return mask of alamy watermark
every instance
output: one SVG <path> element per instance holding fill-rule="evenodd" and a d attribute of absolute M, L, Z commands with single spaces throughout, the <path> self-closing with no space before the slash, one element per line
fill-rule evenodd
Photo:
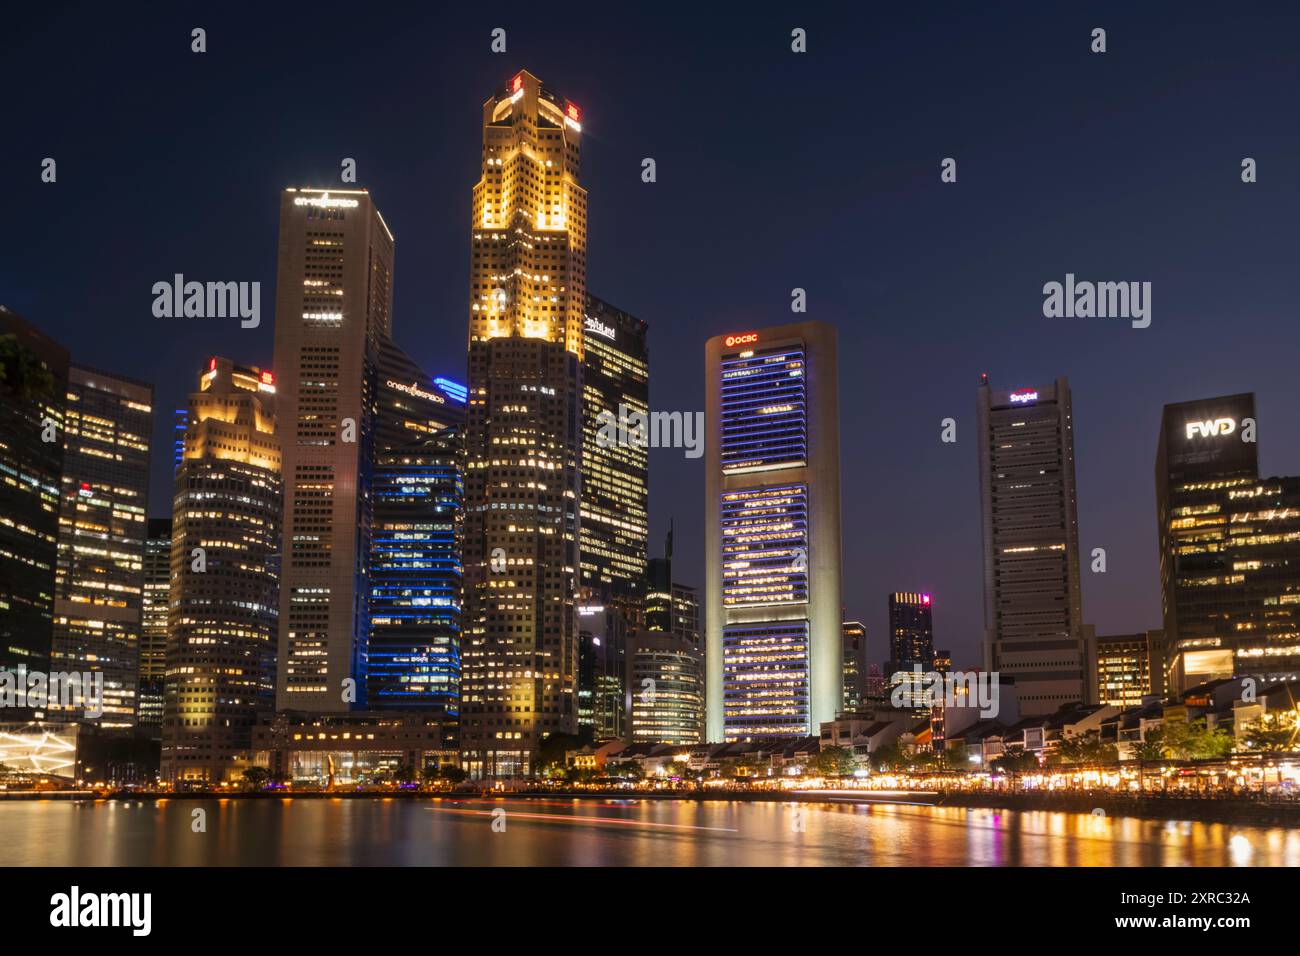
<path fill-rule="evenodd" d="M 185 281 L 183 274 L 177 273 L 171 282 L 161 281 L 154 283 L 152 290 L 154 296 L 153 315 L 158 318 L 216 318 L 239 317 L 241 328 L 257 328 L 260 323 L 260 282 L 213 282 Z"/>
<path fill-rule="evenodd" d="M 1064 283 L 1049 280 L 1043 287 L 1044 302 L 1042 309 L 1044 316 L 1050 318 L 1070 317 L 1091 318 L 1129 318 L 1133 328 L 1147 328 L 1151 323 L 1152 285 L 1151 281 L 1109 282 L 1076 281 L 1074 273 L 1067 273 Z"/>
<path fill-rule="evenodd" d="M 911 672 L 901 672 L 904 679 L 891 689 L 890 702 L 896 708 L 942 706 L 948 708 L 978 706 L 981 718 L 995 718 L 1000 710 L 1000 681 L 998 672 L 978 671 L 969 672 L 957 671 L 948 672 L 924 671 L 920 664 L 914 664 Z"/>
<path fill-rule="evenodd" d="M 30 671 L 21 666 L 16 670 L 0 670 L 0 708 L 23 708 L 46 709 L 55 705 L 62 710 L 76 710 L 84 707 L 84 717 L 96 720 L 103 715 L 104 689 L 104 676 L 102 672 L 53 672 Z"/>
<path fill-rule="evenodd" d="M 620 403 L 617 416 L 607 408 L 597 416 L 599 427 L 596 444 L 600 447 L 683 448 L 687 459 L 702 457 L 705 425 L 703 412 L 643 412 Z"/>

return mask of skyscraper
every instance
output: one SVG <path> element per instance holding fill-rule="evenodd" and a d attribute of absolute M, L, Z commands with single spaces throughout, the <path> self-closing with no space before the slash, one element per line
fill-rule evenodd
<path fill-rule="evenodd" d="M 627 689 L 628 737 L 632 743 L 663 743 L 688 746 L 701 743 L 703 738 L 704 678 L 703 652 L 699 644 L 678 633 L 649 631 L 640 628 L 629 636 L 627 644 Z"/>
<path fill-rule="evenodd" d="M 71 709 L 73 718 L 95 720 L 101 727 L 134 727 L 137 713 L 138 661 L 143 593 L 143 556 L 147 525 L 147 499 L 153 412 L 153 386 L 141 382 L 74 364 L 69 371 L 66 411 L 64 467 L 62 472 L 52 671 L 103 673 L 102 707 L 79 694 Z"/>
<path fill-rule="evenodd" d="M 390 336 L 395 240 L 366 190 L 287 189 L 281 195 L 274 361 L 284 492 L 283 553 L 276 709 L 336 713 L 364 706 L 366 641 L 368 622 L 366 581 L 376 402 L 375 379 L 381 341 Z"/>
<path fill-rule="evenodd" d="M 861 621 L 843 621 L 842 626 L 843 654 L 842 672 L 843 676 L 842 712 L 853 713 L 862 708 L 867 672 L 866 639 L 866 627 Z"/>
<path fill-rule="evenodd" d="M 676 635 L 702 650 L 702 638 L 698 589 L 673 580 L 673 532 L 670 526 L 666 539 L 664 558 L 650 558 L 647 564 L 645 598 L 645 629 L 654 632 L 668 632 Z"/>
<path fill-rule="evenodd" d="M 0 669 L 48 672 L 53 632 L 55 577 L 59 535 L 60 484 L 64 457 L 64 403 L 68 388 L 68 352 L 8 309 L 0 306 L 0 495 Z"/>
<path fill-rule="evenodd" d="M 1026 717 L 1050 714 L 1066 703 L 1087 701 L 1089 656 L 1082 627 L 1073 428 L 1069 383 L 1063 376 L 1051 384 L 1013 389 L 992 389 L 984 375 L 978 390 L 978 434 L 985 586 L 985 668 L 1015 679 L 1021 711 Z"/>
<path fill-rule="evenodd" d="M 648 448 L 637 442 L 610 442 L 601 440 L 603 422 L 649 412 L 647 324 L 588 294 L 583 329 L 584 362 L 582 387 L 583 431 L 580 505 L 581 586 L 587 602 L 619 605 L 633 622 L 640 620 L 645 589 L 648 524 Z"/>
<path fill-rule="evenodd" d="M 1204 680 L 1230 676 L 1252 676 L 1263 681 L 1300 679 L 1300 491 L 1300 477 L 1259 478 L 1254 394 L 1241 394 L 1164 406 L 1157 453 L 1156 487 L 1168 689 L 1174 694 Z"/>
<path fill-rule="evenodd" d="M 1143 697 L 1151 694 L 1162 695 L 1160 679 L 1152 677 L 1161 672 L 1163 660 L 1160 650 L 1164 632 L 1155 630 L 1132 634 L 1099 636 L 1097 640 L 1096 663 L 1099 704 L 1129 707 L 1140 705 Z"/>
<path fill-rule="evenodd" d="M 466 505 L 466 612 L 462 701 L 462 746 L 464 765 L 474 777 L 528 775 L 545 736 L 577 730 L 578 632 L 575 607 L 579 570 L 579 461 L 582 439 L 581 379 L 586 298 L 586 194 L 579 181 L 581 110 L 523 71 L 483 104 L 482 175 L 473 190 Z"/>
<path fill-rule="evenodd" d="M 160 739 L 163 719 L 167 644 L 170 598 L 172 535 L 172 518 L 152 519 L 148 519 L 143 561 L 143 592 L 139 657 L 138 726 L 147 729 L 154 739 Z"/>
<path fill-rule="evenodd" d="M 585 734 L 589 729 L 592 740 L 601 741 L 626 737 L 628 724 L 627 687 L 627 643 L 631 629 L 625 609 L 616 605 L 596 605 L 579 605 L 579 675 L 578 679 L 579 727 Z"/>
<path fill-rule="evenodd" d="M 162 737 L 162 779 L 219 783 L 238 779 L 251 760 L 252 727 L 273 710 L 278 624 L 282 489 L 275 409 L 276 385 L 272 372 L 214 356 L 189 399 L 183 462 L 176 473 L 172 523 L 171 580 Z"/>
<path fill-rule="evenodd" d="M 807 322 L 713 337 L 706 345 L 706 595 L 708 740 L 718 742 L 816 733 L 821 722 L 833 720 L 842 705 L 842 640 L 837 346 L 835 328 L 821 322 Z"/>
<path fill-rule="evenodd" d="M 888 676 L 886 692 L 892 692 L 899 684 L 906 685 L 900 693 L 904 706 L 918 706 L 922 704 L 922 688 L 925 682 L 916 669 L 923 675 L 935 670 L 935 653 L 933 642 L 932 596 L 928 593 L 912 592 L 895 592 L 889 596 L 890 656 L 886 669 Z"/>

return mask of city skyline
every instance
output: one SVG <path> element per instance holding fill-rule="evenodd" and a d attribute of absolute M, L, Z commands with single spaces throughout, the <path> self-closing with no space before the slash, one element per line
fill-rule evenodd
<path fill-rule="evenodd" d="M 1194 96 L 1172 103 L 1158 118 L 1163 138 L 1134 136 L 1132 157 L 1107 158 L 1086 144 L 1078 160 L 1061 160 L 1056 149 L 1026 147 L 1031 134 L 1065 135 L 1065 129 L 1041 118 L 1025 133 L 1012 133 L 1012 109 L 994 113 L 989 132 L 950 146 L 904 123 L 905 166 L 864 169 L 859 203 L 880 203 L 880 229 L 904 228 L 897 251 L 870 243 L 880 263 L 861 285 L 841 280 L 845 258 L 822 265 L 795 240 L 760 229 L 754 240 L 732 237 L 752 259 L 723 258 L 727 294 L 710 293 L 681 256 L 661 260 L 663 242 L 702 186 L 683 192 L 683 168 L 699 159 L 635 134 L 628 118 L 647 95 L 602 62 L 564 64 L 563 40 L 545 33 L 544 54 L 517 44 L 508 55 L 446 65 L 446 87 L 401 91 L 402 109 L 448 109 L 433 138 L 417 138 L 421 186 L 390 143 L 410 130 L 352 130 L 347 147 L 302 125 L 302 139 L 278 151 L 276 163 L 222 174 L 185 160 L 185 195 L 211 224 L 211 240 L 161 229 L 173 253 L 142 236 L 129 264 L 112 249 L 83 256 L 85 284 L 50 280 L 57 261 L 39 241 L 11 256 L 3 274 L 7 305 L 83 358 L 157 386 L 156 410 L 177 407 L 196 369 L 212 353 L 268 365 L 272 233 L 263 229 L 277 189 L 294 182 L 325 186 L 337 180 L 337 158 L 358 156 L 360 175 L 399 238 L 394 333 L 429 371 L 462 381 L 459 347 L 463 342 L 467 165 L 475 163 L 473 103 L 520 68 L 534 69 L 581 104 L 593 163 L 592 263 L 593 287 L 651 324 L 652 408 L 702 408 L 694 362 L 676 362 L 673 354 L 716 334 L 788 320 L 790 288 L 807 289 L 810 317 L 835 323 L 841 334 L 842 408 L 868 408 L 882 446 L 896 447 L 911 467 L 895 469 L 845 441 L 844 474 L 860 475 L 867 499 L 844 498 L 845 593 L 867 596 L 846 615 L 865 621 L 872 660 L 880 657 L 886 628 L 877 595 L 915 586 L 941 595 L 934 624 L 959 664 L 978 661 L 980 587 L 968 567 L 979 555 L 972 387 L 981 371 L 1006 384 L 1068 374 L 1074 391 L 1081 552 L 1105 546 L 1110 563 L 1106 575 L 1082 572 L 1083 619 L 1103 635 L 1160 627 L 1157 539 L 1151 483 L 1152 443 L 1165 403 L 1255 391 L 1261 425 L 1261 475 L 1298 474 L 1300 424 L 1285 411 L 1296 403 L 1296 387 L 1283 370 L 1283 349 L 1260 348 L 1271 337 L 1285 342 L 1289 305 L 1277 248 L 1266 241 L 1296 214 L 1296 187 L 1269 158 L 1292 149 L 1294 131 L 1276 131 L 1281 95 L 1256 79 L 1277 65 L 1266 55 L 1251 76 L 1251 97 L 1227 67 L 1199 66 L 1188 84 L 1211 103 L 1224 155 L 1171 170 L 1160 156 L 1199 129 Z M 1153 326 L 1041 317 L 1041 284 L 1069 273 L 1128 278 L 1132 260 L 1157 289 Z M 148 316 L 148 285 L 179 270 L 203 278 L 263 281 L 262 325 L 254 331 L 216 320 L 158 320 Z M 825 56 L 803 76 L 791 76 L 784 49 L 745 29 L 735 42 L 753 46 L 751 79 L 811 123 L 825 124 L 809 92 L 853 75 L 843 45 L 811 20 L 812 53 Z M 676 517 L 678 579 L 703 584 L 697 463 L 660 449 L 651 453 L 651 540 Z M 42 218 L 79 253 L 83 226 L 66 219 L 91 200 L 114 216 L 123 197 L 92 191 L 75 163 L 62 162 L 56 186 L 19 171 L 18 214 Z M 1096 209 L 1011 214 L 995 253 L 958 235 L 950 202 L 976 214 L 1010 195 L 1052 197 L 1064 175 L 1079 198 L 1103 197 Z M 820 158 L 854 146 L 831 126 L 823 147 L 793 146 L 733 172 L 741 195 L 791 159 L 820 170 Z M 967 98 L 989 96 L 998 79 L 986 49 L 940 71 L 912 97 L 935 96 L 962 69 L 983 82 Z M 1159 87 L 1118 47 L 1107 60 L 1136 104 L 1155 104 Z M 1174 212 L 1188 196 L 1201 197 L 1223 241 L 1179 242 L 1186 215 Z M 790 194 L 791 208 L 820 209 L 846 182 L 801 186 Z M 1113 235 L 1114 191 L 1150 229 L 1140 238 Z M 634 260 L 673 269 L 690 308 L 652 289 L 653 277 Z M 155 453 L 149 512 L 165 515 L 171 464 Z M 1175 25 L 1181 63 L 1212 41 L 1186 26 Z M 925 287 L 937 247 L 954 290 L 938 295 Z M 1261 182 L 1245 187 L 1236 175 L 1240 156 L 1260 154 Z M 1086 54 L 1043 40 L 1049 52 L 1024 52 L 1031 64 Z M 1153 28 L 1141 15 L 1116 15 L 1111 35 Z M 1032 15 L 999 44 L 1054 29 Z M 939 159 L 957 155 L 959 182 L 940 186 Z M 939 421 L 949 416 L 959 424 L 956 445 L 939 443 Z M 1231 63 L 1240 55 L 1231 27 L 1215 37 Z M 980 321 L 938 322 L 929 316 L 960 312 L 973 304 Z M 658 159 L 658 183 L 640 182 L 641 155 Z M 890 499 L 906 517 L 876 517 L 869 502 Z M 728 194 L 720 198 L 729 217 L 759 227 Z M 165 165 L 150 172 L 164 190 L 182 188 Z M 647 220 L 643 238 L 615 227 L 632 215 Z M 679 116 L 698 135 L 697 111 L 681 96 Z M 708 44 L 688 38 L 684 55 L 697 64 Z M 429 270 L 430 250 L 446 244 L 447 266 Z M 737 108 L 745 116 L 771 102 L 754 95 Z M 155 413 L 155 452 L 171 422 Z M 1092 81 L 1117 96 L 1119 79 L 1094 76 Z M 1006 158 L 1008 142 L 1027 152 L 1024 163 Z M 913 386 L 917 360 L 926 361 L 923 388 Z M 61 155 L 32 134 L 31 150 Z M 132 347 L 144 335 L 158 347 L 147 352 Z M 1113 246 L 1102 256 L 1092 247 L 1103 237 Z M 1240 335 L 1237 319 L 1251 320 L 1251 336 Z M 1151 250 L 1156 229 L 1170 248 Z M 963 24 L 937 27 L 949 39 Z M 1085 87 L 1052 90 L 1080 96 Z M 883 120 L 896 108 L 879 103 Z"/>

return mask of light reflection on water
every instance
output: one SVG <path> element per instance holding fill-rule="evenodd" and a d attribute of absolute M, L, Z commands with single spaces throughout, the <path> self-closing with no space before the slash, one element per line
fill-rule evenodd
<path fill-rule="evenodd" d="M 1079 814 L 886 804 L 587 800 L 551 799 L 285 799 L 250 800 L 28 801 L 0 802 L 0 863 L 7 866 L 73 865 L 294 866 L 370 865 L 793 866 L 1173 866 L 1300 865 L 1300 830 L 1144 820 Z M 505 832 L 493 832 L 493 809 L 505 809 Z M 206 832 L 193 832 L 194 810 L 206 810 Z"/>

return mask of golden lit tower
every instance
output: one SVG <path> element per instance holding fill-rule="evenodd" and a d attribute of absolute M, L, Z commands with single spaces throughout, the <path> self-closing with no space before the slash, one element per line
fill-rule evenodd
<path fill-rule="evenodd" d="M 462 695 L 462 748 L 466 767 L 474 776 L 515 776 L 529 774 L 540 740 L 555 732 L 576 732 L 577 629 L 574 602 L 578 569 L 578 468 L 581 440 L 581 371 L 586 280 L 586 195 L 578 181 L 581 130 L 579 109 L 522 71 L 484 104 L 482 174 L 473 191 L 465 548 L 466 603 Z"/>
<path fill-rule="evenodd" d="M 171 581 L 162 726 L 162 777 L 169 782 L 188 780 L 215 784 L 237 780 L 249 764 L 253 724 L 273 710 L 279 607 L 280 542 L 282 509 L 281 452 L 276 433 L 274 375 L 268 370 L 238 365 L 225 358 L 213 357 L 189 399 L 183 458 L 176 473 L 171 542 Z"/>

